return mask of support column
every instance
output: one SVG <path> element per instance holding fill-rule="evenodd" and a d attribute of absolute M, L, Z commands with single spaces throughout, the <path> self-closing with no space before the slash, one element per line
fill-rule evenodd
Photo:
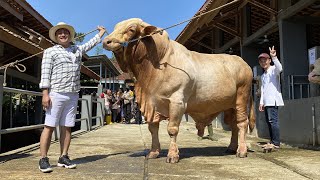
<path fill-rule="evenodd" d="M 3 96 L 3 85 L 4 79 L 3 75 L 0 75 L 0 131 L 2 128 L 2 112 Z M 1 148 L 2 144 L 1 139 L 1 133 L 0 136 L 0 154 L 1 152 Z"/>
<path fill-rule="evenodd" d="M 290 88 L 288 80 L 289 75 L 307 75 L 309 70 L 308 53 L 307 47 L 306 24 L 299 23 L 295 22 L 294 23 L 287 20 L 279 20 L 279 27 L 280 49 L 281 51 L 277 50 L 277 55 L 283 67 L 283 71 L 281 76 L 282 84 L 282 94 L 284 99 L 287 100 L 289 99 L 289 92 Z"/>
<path fill-rule="evenodd" d="M 102 82 L 101 83 L 102 79 L 102 69 L 103 65 L 101 61 L 99 67 L 100 67 L 99 72 L 100 79 L 99 84 L 100 86 Z"/>
<path fill-rule="evenodd" d="M 241 46 L 240 48 L 241 53 L 241 57 L 248 63 L 251 68 L 253 68 L 255 66 L 259 65 L 258 61 L 258 57 L 260 53 L 259 49 L 253 47 L 247 46 Z"/>
<path fill-rule="evenodd" d="M 100 96 L 103 91 L 103 85 L 102 84 L 98 84 L 97 93 L 98 96 Z"/>
<path fill-rule="evenodd" d="M 104 81 L 105 79 L 104 83 L 105 81 L 105 86 L 104 86 L 106 90 L 107 88 L 107 67 L 105 67 L 105 76 Z"/>

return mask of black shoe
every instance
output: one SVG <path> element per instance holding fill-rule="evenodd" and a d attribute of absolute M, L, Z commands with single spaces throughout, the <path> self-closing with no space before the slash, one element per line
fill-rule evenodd
<path fill-rule="evenodd" d="M 45 158 L 41 158 L 39 161 L 39 170 L 45 173 L 52 172 L 52 170 L 51 166 L 49 162 L 49 158 L 47 157 L 43 157 Z"/>
<path fill-rule="evenodd" d="M 69 168 L 67 169 L 72 169 L 76 168 L 76 164 L 73 164 L 67 155 L 64 155 L 59 158 L 57 166 L 62 167 Z"/>

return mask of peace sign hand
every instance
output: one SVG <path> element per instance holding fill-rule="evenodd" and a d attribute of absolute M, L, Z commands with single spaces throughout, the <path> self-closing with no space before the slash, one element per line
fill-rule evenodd
<path fill-rule="evenodd" d="M 269 46 L 269 49 L 271 57 L 276 57 L 276 49 L 275 51 L 274 47 L 273 45 L 271 49 Z"/>

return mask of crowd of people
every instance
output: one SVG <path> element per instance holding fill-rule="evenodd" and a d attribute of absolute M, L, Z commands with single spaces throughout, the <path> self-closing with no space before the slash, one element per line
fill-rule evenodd
<path fill-rule="evenodd" d="M 105 111 L 107 116 L 111 115 L 111 122 L 114 123 L 123 123 L 127 124 L 134 123 L 141 124 L 142 122 L 142 118 L 141 113 L 136 102 L 135 101 L 135 97 L 134 92 L 129 88 L 124 89 L 126 90 L 120 89 L 117 91 L 113 92 L 109 89 L 104 90 L 102 94 L 101 92 L 100 98 L 104 98 L 105 102 Z"/>

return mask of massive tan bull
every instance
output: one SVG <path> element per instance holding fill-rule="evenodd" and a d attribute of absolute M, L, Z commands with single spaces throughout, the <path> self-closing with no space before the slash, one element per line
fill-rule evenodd
<path fill-rule="evenodd" d="M 231 126 L 232 130 L 232 135 L 230 144 L 227 150 L 235 153 L 240 157 L 246 157 L 247 153 L 246 140 L 246 135 L 248 124 L 249 123 L 251 130 L 254 126 L 255 122 L 253 115 L 248 121 L 247 106 L 249 99 L 252 80 L 252 73 L 251 69 L 244 60 L 237 56 L 222 54 L 203 54 L 188 50 L 182 45 L 169 39 L 168 35 L 165 31 L 161 33 L 153 33 L 159 29 L 144 22 L 141 19 L 133 18 L 121 22 L 116 25 L 113 32 L 103 40 L 103 45 L 105 49 L 113 51 L 120 66 L 123 71 L 132 73 L 136 79 L 135 86 L 135 92 L 139 106 L 147 121 L 152 137 L 152 146 L 147 158 L 157 158 L 160 151 L 160 145 L 158 137 L 159 123 L 163 119 L 169 119 L 167 130 L 171 140 L 167 158 L 167 162 L 175 163 L 179 161 L 179 152 L 176 140 L 179 131 L 179 127 L 183 114 L 187 113 L 195 120 L 199 135 L 203 135 L 203 129 L 207 125 L 221 112 L 225 112 L 225 122 Z M 122 46 L 128 41 L 151 34 L 151 36 L 135 41 L 129 43 L 128 46 Z"/>

